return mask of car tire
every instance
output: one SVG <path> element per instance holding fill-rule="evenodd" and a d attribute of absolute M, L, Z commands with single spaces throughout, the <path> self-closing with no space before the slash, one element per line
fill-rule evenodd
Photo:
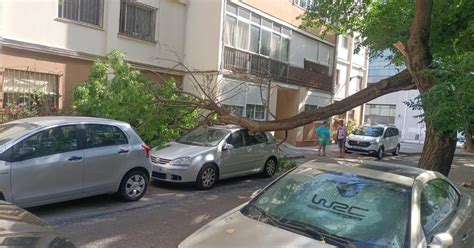
<path fill-rule="evenodd" d="M 397 145 L 397 146 L 393 152 L 392 153 L 393 156 L 398 156 L 399 154 L 400 149 L 400 145 Z"/>
<path fill-rule="evenodd" d="M 382 147 L 380 147 L 377 152 L 376 156 L 378 160 L 382 160 L 384 153 L 384 148 Z"/>
<path fill-rule="evenodd" d="M 132 201 L 136 201 L 143 197 L 146 192 L 148 185 L 149 180 L 147 176 L 143 171 L 139 170 L 132 170 L 125 175 L 122 180 L 118 191 L 117 195 L 121 200 L 129 202 Z"/>
<path fill-rule="evenodd" d="M 217 168 L 215 165 L 211 164 L 205 164 L 201 169 L 198 174 L 196 181 L 196 187 L 201 190 L 206 190 L 210 189 L 214 186 L 218 179 L 218 173 Z"/>
<path fill-rule="evenodd" d="M 277 161 L 275 158 L 271 157 L 265 163 L 264 170 L 263 168 L 262 175 L 265 177 L 271 177 L 276 173 L 277 167 Z"/>

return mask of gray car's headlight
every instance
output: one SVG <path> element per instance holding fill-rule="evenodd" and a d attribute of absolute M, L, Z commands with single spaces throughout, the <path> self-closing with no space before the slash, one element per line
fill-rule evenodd
<path fill-rule="evenodd" d="M 191 163 L 192 159 L 189 157 L 180 157 L 182 158 L 173 159 L 175 160 L 171 161 L 170 165 L 175 166 L 189 166 Z"/>
<path fill-rule="evenodd" d="M 381 140 L 377 138 L 376 140 L 370 142 L 370 144 L 375 145 L 373 144 L 378 144 L 380 141 Z"/>

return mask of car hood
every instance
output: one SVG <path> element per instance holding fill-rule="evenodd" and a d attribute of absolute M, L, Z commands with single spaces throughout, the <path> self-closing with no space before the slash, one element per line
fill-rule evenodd
<path fill-rule="evenodd" d="M 241 214 L 239 210 L 241 206 L 238 207 L 212 221 L 195 232 L 182 242 L 178 247 L 183 248 L 193 247 L 197 248 L 202 247 L 245 247 L 249 248 L 266 247 L 310 247 L 314 248 L 335 247 L 307 237 L 267 224 L 251 219 Z"/>
<path fill-rule="evenodd" d="M 159 149 L 153 149 L 151 152 L 151 156 L 155 156 L 167 159 L 175 159 L 181 157 L 192 157 L 207 152 L 214 150 L 217 147 L 210 147 L 191 145 L 178 143 L 176 142 L 172 142 L 168 144 L 163 148 Z"/>
<path fill-rule="evenodd" d="M 375 137 L 367 136 L 357 135 L 351 134 L 351 136 L 350 134 L 348 138 L 349 140 L 360 141 L 364 141 L 369 142 L 374 141 L 378 138 L 380 137 Z"/>
<path fill-rule="evenodd" d="M 61 237 L 49 226 L 43 221 L 34 215 L 14 205 L 4 202 L 0 202 L 0 247 L 65 247 L 67 248 L 76 246 L 69 241 Z"/>

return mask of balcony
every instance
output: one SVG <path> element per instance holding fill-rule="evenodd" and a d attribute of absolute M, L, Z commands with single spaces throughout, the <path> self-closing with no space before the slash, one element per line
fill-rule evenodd
<path fill-rule="evenodd" d="M 227 47 L 224 48 L 224 68 L 239 73 L 244 73 L 266 78 L 280 82 L 302 86 L 326 91 L 333 92 L 332 77 L 328 75 L 329 70 L 328 67 L 319 65 L 309 62 L 305 62 L 305 68 L 290 66 L 289 63 L 276 60 L 262 56 Z M 310 64 L 312 66 L 306 66 Z"/>

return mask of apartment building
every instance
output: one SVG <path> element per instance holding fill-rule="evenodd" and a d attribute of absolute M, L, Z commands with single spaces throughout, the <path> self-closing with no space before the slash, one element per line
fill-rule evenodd
<path fill-rule="evenodd" d="M 181 83 L 183 74 L 182 70 L 174 69 L 174 63 L 156 58 L 174 60 L 184 55 L 185 5 L 182 1 L 160 0 L 121 1 L 117 0 L 48 0 L 26 1 L 0 0 L 0 103 L 4 106 L 8 103 L 23 101 L 37 90 L 54 98 L 57 106 L 62 109 L 68 109 L 71 104 L 71 88 L 76 84 L 85 80 L 90 72 L 90 67 L 96 59 L 105 58 L 106 54 L 114 49 L 123 51 L 132 65 L 142 70 L 150 79 L 160 82 L 172 77 Z"/>
<path fill-rule="evenodd" d="M 299 28 L 300 23 L 297 19 L 311 2 L 307 0 L 56 0 L 24 1 L 0 0 L 0 84 L 0 101 L 4 104 L 17 101 L 35 89 L 55 97 L 59 108 L 68 109 L 72 100 L 70 91 L 74 84 L 84 81 L 89 74 L 90 66 L 96 58 L 102 58 L 113 49 L 118 49 L 126 53 L 128 62 L 142 70 L 152 80 L 159 82 L 174 77 L 185 91 L 201 94 L 201 87 L 212 93 L 223 106 L 235 114 L 259 120 L 281 119 L 332 103 L 335 93 L 341 90 L 334 83 L 345 87 L 342 91 L 346 96 L 356 91 L 353 75 L 361 78 L 364 88 L 365 80 L 364 56 L 352 56 L 353 46 L 349 41 L 343 55 L 337 56 L 338 40 L 333 34 L 321 39 L 318 30 L 307 31 Z M 287 141 L 294 145 L 314 145 L 316 141 L 313 130 L 315 123 L 288 131 Z M 284 138 L 284 132 L 276 132 L 278 138 Z M 361 111 L 351 115 L 357 117 Z"/>
<path fill-rule="evenodd" d="M 359 44 L 361 40 L 359 36 L 354 37 L 346 36 L 338 36 L 337 59 L 335 89 L 334 100 L 339 101 L 367 87 L 367 80 L 369 55 L 367 50 L 362 47 L 358 48 Z M 364 120 L 364 106 L 359 106 L 339 116 L 339 117 L 347 120 L 351 119 L 355 121 L 357 125 L 361 125 Z"/>
<path fill-rule="evenodd" d="M 425 124 L 417 117 L 423 113 L 421 110 L 412 110 L 403 103 L 418 96 L 420 91 L 416 90 L 410 90 L 391 93 L 380 97 L 369 102 L 365 106 L 364 122 L 370 124 L 392 124 L 397 126 L 401 131 L 401 136 L 404 141 L 416 141 L 421 142 L 424 140 L 425 132 Z M 368 78 L 368 83 L 376 83 L 383 79 L 396 74 L 405 68 L 402 66 L 397 66 L 391 63 L 387 58 L 390 54 L 388 50 L 382 54 L 382 57 L 381 57 L 370 60 Z"/>

